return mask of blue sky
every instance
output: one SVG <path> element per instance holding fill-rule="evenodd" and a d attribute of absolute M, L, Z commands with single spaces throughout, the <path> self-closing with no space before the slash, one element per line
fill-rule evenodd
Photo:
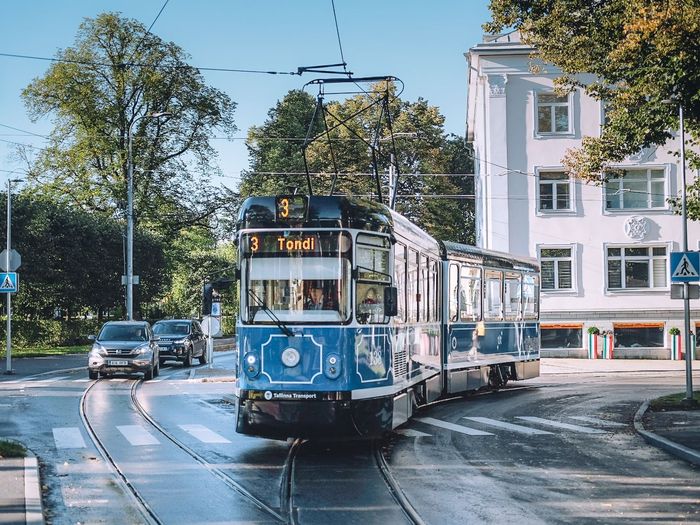
<path fill-rule="evenodd" d="M 461 135 L 465 132 L 467 67 L 463 54 L 482 39 L 481 24 L 489 19 L 488 0 L 334 0 L 345 60 L 356 76 L 391 75 L 398 77 L 405 83 L 404 99 L 414 101 L 420 96 L 439 108 L 446 119 L 446 131 Z M 331 0 L 170 0 L 151 31 L 165 40 L 175 42 L 188 53 L 193 66 L 291 71 L 300 66 L 341 62 Z M 116 11 L 150 26 L 166 0 L 24 0 L 3 3 L 3 15 L 0 19 L 0 53 L 53 57 L 57 50 L 72 46 L 80 21 L 106 11 Z M 5 181 L 9 171 L 22 168 L 12 157 L 9 141 L 42 146 L 43 139 L 32 134 L 47 134 L 52 124 L 46 119 L 34 124 L 28 118 L 19 94 L 28 83 L 45 72 L 50 62 L 0 57 L 0 132 L 0 180 Z M 260 75 L 205 71 L 206 82 L 229 95 L 238 105 L 236 112 L 237 137 L 245 137 L 248 127 L 263 123 L 270 108 L 288 92 L 321 75 Z M 214 181 L 234 187 L 240 171 L 249 165 L 243 140 L 215 140 L 220 155 L 219 164 L 225 177 Z M 3 126 L 18 128 L 28 133 L 13 130 Z"/>

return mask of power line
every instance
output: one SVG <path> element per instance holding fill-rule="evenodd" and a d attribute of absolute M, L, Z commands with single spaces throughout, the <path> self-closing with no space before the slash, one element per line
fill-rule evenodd
<path fill-rule="evenodd" d="M 347 73 L 346 62 L 344 56 L 342 44 L 340 35 L 338 22 L 335 5 L 334 0 L 331 0 L 332 7 L 335 26 L 337 37 L 340 53 L 341 61 L 343 64 L 343 68 Z"/>
<path fill-rule="evenodd" d="M 187 69 L 189 68 L 204 71 L 242 73 L 257 74 L 282 75 L 300 75 L 296 72 L 291 72 L 268 70 L 215 67 L 206 67 L 186 65 L 148 64 L 130 62 L 117 64 L 103 62 L 76 60 L 61 58 L 55 58 L 29 55 L 0 52 L 0 57 L 4 57 L 55 62 L 58 63 L 64 63 L 104 67 L 112 67 L 116 66 L 123 67 L 136 67 L 168 70 Z"/>
<path fill-rule="evenodd" d="M 32 135 L 43 138 L 49 138 L 44 135 L 39 134 L 29 131 L 14 127 L 8 125 L 0 124 L 0 127 L 2 127 L 10 129 L 21 132 L 27 134 Z"/>

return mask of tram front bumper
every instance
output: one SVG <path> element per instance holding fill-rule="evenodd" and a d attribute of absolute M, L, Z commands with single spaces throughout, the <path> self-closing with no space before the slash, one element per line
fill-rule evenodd
<path fill-rule="evenodd" d="M 248 399 L 243 396 L 236 398 L 236 409 L 237 417 L 236 430 L 240 433 L 276 439 L 298 438 L 315 439 L 351 439 L 374 438 L 391 429 L 392 415 L 392 398 L 380 398 L 364 400 L 282 400 L 270 401 L 266 400 Z"/>

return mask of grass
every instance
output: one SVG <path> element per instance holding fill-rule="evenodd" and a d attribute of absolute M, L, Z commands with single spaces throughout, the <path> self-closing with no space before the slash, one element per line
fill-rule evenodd
<path fill-rule="evenodd" d="M 21 458 L 26 457 L 26 451 L 25 447 L 18 443 L 11 441 L 0 439 L 0 458 Z"/>
<path fill-rule="evenodd" d="M 658 398 L 650 402 L 650 406 L 651 410 L 656 411 L 700 410 L 700 391 L 694 391 L 693 396 L 695 403 L 694 405 L 687 404 L 685 401 L 686 396 L 685 392 L 670 395 Z"/>
<path fill-rule="evenodd" d="M 46 346 L 34 347 L 12 347 L 12 358 L 33 357 L 39 357 L 53 355 L 60 355 L 82 353 L 87 353 L 92 345 L 81 345 L 77 346 L 53 347 Z M 1 354 L 4 358 L 6 352 L 3 345 Z"/>

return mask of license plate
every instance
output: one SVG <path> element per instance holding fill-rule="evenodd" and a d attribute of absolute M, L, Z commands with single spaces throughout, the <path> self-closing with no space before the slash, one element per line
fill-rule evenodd
<path fill-rule="evenodd" d="M 108 365 L 113 366 L 125 366 L 129 364 L 129 362 L 125 360 L 109 360 L 108 363 Z"/>

